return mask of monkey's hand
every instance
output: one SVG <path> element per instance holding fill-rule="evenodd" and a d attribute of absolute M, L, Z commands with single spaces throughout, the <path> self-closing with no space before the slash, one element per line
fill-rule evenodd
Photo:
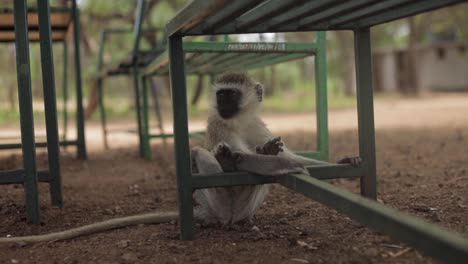
<path fill-rule="evenodd" d="M 236 165 L 236 161 L 238 157 L 238 153 L 233 153 L 228 144 L 224 142 L 221 143 L 220 143 L 213 149 L 213 153 L 216 159 L 221 166 L 224 172 L 230 172 L 237 171 Z"/>
<path fill-rule="evenodd" d="M 284 144 L 280 137 L 276 137 L 268 141 L 262 146 L 256 146 L 256 152 L 257 154 L 270 155 L 277 155 L 278 153 L 283 151 L 283 148 Z"/>
<path fill-rule="evenodd" d="M 346 157 L 337 161 L 338 164 L 349 164 L 354 167 L 355 167 L 359 166 L 362 162 L 362 159 L 359 157 Z"/>

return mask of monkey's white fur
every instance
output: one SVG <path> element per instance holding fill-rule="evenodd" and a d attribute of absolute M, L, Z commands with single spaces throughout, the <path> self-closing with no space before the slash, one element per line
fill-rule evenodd
<path fill-rule="evenodd" d="M 243 153 L 252 154 L 256 153 L 256 146 L 262 146 L 274 137 L 258 115 L 263 97 L 263 86 L 259 83 L 252 80 L 247 76 L 243 74 L 225 74 L 220 78 L 221 82 L 215 83 L 212 88 L 211 99 L 211 107 L 208 119 L 207 128 L 207 132 L 205 140 L 205 148 L 209 150 L 215 150 L 218 144 L 225 143 L 230 146 L 231 150 Z M 256 211 L 265 199 L 269 189 L 268 185 L 243 186 L 224 188 L 216 188 L 199 190 L 195 192 L 195 197 L 200 204 L 200 210 L 196 211 L 196 216 L 208 222 L 220 222 L 224 224 L 242 221 L 251 221 Z M 224 119 L 218 114 L 217 109 L 216 92 L 222 88 L 236 89 L 241 93 L 240 110 L 234 117 L 228 119 Z M 278 156 L 297 162 L 304 166 L 311 165 L 323 164 L 323 162 L 306 158 L 296 155 L 285 147 L 283 147 L 283 151 L 278 154 Z M 221 172 L 222 168 L 217 168 Z"/>

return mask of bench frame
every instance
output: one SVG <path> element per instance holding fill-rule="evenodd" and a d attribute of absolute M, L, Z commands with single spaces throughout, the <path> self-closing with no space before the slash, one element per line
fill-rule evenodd
<path fill-rule="evenodd" d="M 447 230 L 419 218 L 407 215 L 376 202 L 376 167 L 371 54 L 370 28 L 375 25 L 461 2 L 462 0 L 423 1 L 424 3 L 392 0 L 384 1 L 307 1 L 300 5 L 291 0 L 273 1 L 255 1 L 194 0 L 177 13 L 165 28 L 169 39 L 170 72 L 173 104 L 177 183 L 178 193 L 180 234 L 182 239 L 194 239 L 194 226 L 192 194 L 195 189 L 257 184 L 278 183 L 326 205 L 376 230 L 387 234 L 448 263 L 459 263 L 468 258 L 468 239 L 456 233 Z M 331 164 L 324 166 L 312 166 L 307 168 L 312 176 L 297 174 L 286 175 L 279 177 L 264 177 L 243 173 L 224 173 L 216 175 L 192 175 L 188 131 L 187 102 L 183 44 L 183 37 L 194 35 L 305 31 L 352 30 L 354 34 L 354 42 L 357 90 L 359 155 L 362 159 L 362 164 L 355 168 L 348 165 Z M 362 197 L 317 179 L 342 177 L 359 177 Z M 278 19 L 274 20 L 267 14 L 276 12 L 279 5 L 289 5 L 293 8 L 286 13 L 285 7 L 280 8 L 284 25 L 278 25 Z M 335 15 L 348 16 L 348 20 L 333 24 L 326 19 L 340 17 Z M 262 2 L 266 4 L 252 12 L 247 12 Z M 315 13 L 306 13 L 320 8 L 325 9 Z"/>
<path fill-rule="evenodd" d="M 23 184 L 25 193 L 26 214 L 28 223 L 40 224 L 40 214 L 38 194 L 38 182 L 49 182 L 51 201 L 53 206 L 62 207 L 63 204 L 59 152 L 59 137 L 57 121 L 57 114 L 52 46 L 52 32 L 50 20 L 50 10 L 49 1 L 37 0 L 37 10 L 39 21 L 38 29 L 40 33 L 41 64 L 46 120 L 47 142 L 35 143 L 30 69 L 28 23 L 27 19 L 28 11 L 26 0 L 14 0 L 14 13 L 16 57 L 18 88 L 18 96 L 20 112 L 21 136 L 21 144 L 11 144 L 2 146 L 2 149 L 8 148 L 22 148 L 23 168 L 14 170 L 0 171 L 0 184 Z M 83 116 L 81 83 L 80 58 L 78 39 L 79 33 L 79 11 L 75 0 L 73 0 L 72 5 L 73 26 L 75 47 L 77 105 L 77 125 L 78 139 L 74 141 L 63 141 L 62 145 L 77 145 L 78 158 L 86 160 L 86 152 Z M 37 170 L 36 157 L 36 147 L 44 147 L 47 146 L 48 162 L 48 170 Z M 64 44 L 64 56 L 67 51 L 66 44 Z M 66 74 L 64 76 L 64 89 L 66 85 Z M 67 116 L 64 115 L 65 126 Z M 67 67 L 65 62 L 64 75 Z"/>

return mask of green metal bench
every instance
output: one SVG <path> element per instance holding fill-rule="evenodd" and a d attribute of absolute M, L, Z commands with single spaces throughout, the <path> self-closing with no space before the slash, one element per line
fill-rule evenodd
<path fill-rule="evenodd" d="M 68 97 L 68 43 L 67 34 L 72 26 L 74 19 L 71 7 L 52 7 L 50 11 L 50 20 L 52 32 L 52 42 L 56 44 L 61 44 L 63 48 L 62 95 L 62 119 L 63 131 L 60 143 L 61 146 L 77 146 L 77 155 L 79 159 L 86 159 L 86 148 L 84 134 L 84 126 L 81 90 L 81 80 L 76 79 L 77 98 L 76 107 L 76 130 L 77 138 L 74 140 L 68 140 L 68 111 L 67 107 Z M 5 43 L 15 42 L 14 23 L 13 9 L 10 8 L 0 9 L 0 42 Z M 40 41 L 39 36 L 37 12 L 33 9 L 28 9 L 29 33 L 29 41 L 35 43 Z M 13 149 L 18 149 L 22 147 L 22 143 L 12 142 L 4 143 L 5 140 L 20 139 L 16 137 L 1 137 L 0 150 Z M 80 68 L 75 59 L 75 76 L 80 76 Z M 46 147 L 47 144 L 44 140 L 35 144 L 36 147 Z M 79 48 L 79 41 L 75 41 L 74 45 Z"/>
<path fill-rule="evenodd" d="M 187 74 L 204 75 L 214 75 L 229 71 L 244 71 L 300 59 L 310 56 L 315 56 L 315 77 L 317 124 L 317 151 L 303 151 L 298 154 L 313 158 L 323 160 L 328 160 L 327 90 L 326 69 L 326 40 L 324 32 L 318 32 L 313 43 L 251 42 L 184 42 L 183 47 Z M 149 142 L 151 138 L 172 137 L 174 134 L 150 134 L 149 129 L 147 90 L 148 82 L 152 76 L 169 74 L 169 63 L 168 52 L 166 51 L 147 67 L 142 75 L 143 117 L 143 140 L 145 157 L 149 159 L 151 155 Z"/>
<path fill-rule="evenodd" d="M 447 263 L 462 263 L 468 259 L 468 239 L 460 235 L 373 201 L 377 198 L 376 181 L 375 134 L 374 127 L 370 28 L 376 25 L 465 1 L 459 0 L 435 0 L 417 1 L 399 0 L 311 1 L 289 0 L 193 0 L 181 10 L 177 14 L 166 26 L 168 36 L 171 84 L 173 105 L 176 161 L 180 230 L 182 239 L 193 239 L 194 235 L 192 193 L 195 189 L 242 185 L 277 183 L 331 207 L 376 230 L 403 241 L 418 249 Z M 320 166 L 312 166 L 307 168 L 313 177 L 297 174 L 278 177 L 264 177 L 243 173 L 224 173 L 220 175 L 192 175 L 189 143 L 187 127 L 188 119 L 187 114 L 186 73 L 183 37 L 199 35 L 310 31 L 326 31 L 329 30 L 352 30 L 354 34 L 354 43 L 356 59 L 358 119 L 359 154 L 363 162 L 358 168 L 340 164 L 331 164 Z M 360 178 L 362 196 L 340 189 L 319 179 L 356 177 Z"/>
<path fill-rule="evenodd" d="M 112 131 L 107 130 L 107 121 L 104 100 L 103 83 L 106 78 L 118 76 L 132 76 L 135 101 L 137 126 L 137 131 L 139 139 L 139 154 L 144 157 L 143 144 L 143 137 L 142 133 L 140 88 L 139 77 L 141 69 L 145 67 L 165 50 L 165 37 L 161 36 L 162 42 L 160 42 L 154 47 L 146 50 L 140 49 L 141 35 L 146 32 L 151 32 L 156 33 L 161 30 L 154 28 L 143 29 L 143 22 L 146 4 L 146 0 L 138 0 L 135 16 L 135 23 L 133 29 L 106 29 L 100 32 L 99 54 L 97 59 L 95 80 L 97 85 L 99 109 L 103 134 L 103 140 L 105 148 L 109 148 L 108 139 L 108 133 Z M 132 49 L 129 55 L 114 64 L 104 66 L 104 48 L 109 35 L 121 35 L 124 34 L 133 34 Z"/>
<path fill-rule="evenodd" d="M 13 9 L 9 8 L 0 10 L 0 38 L 6 42 L 14 41 L 16 45 L 16 59 L 21 130 L 21 144 L 13 144 L 1 147 L 22 148 L 23 168 L 14 170 L 0 171 L 0 184 L 23 184 L 25 192 L 25 198 L 27 221 L 33 223 L 40 223 L 40 215 L 37 186 L 38 182 L 49 182 L 52 205 L 62 207 L 62 196 L 59 151 L 59 136 L 58 132 L 52 43 L 54 41 L 65 43 L 65 39 L 68 29 L 73 25 L 75 47 L 75 65 L 77 69 L 77 113 L 78 139 L 74 141 L 63 141 L 65 145 L 73 144 L 78 146 L 78 158 L 86 159 L 86 151 L 84 137 L 83 115 L 80 70 L 80 58 L 78 42 L 79 29 L 77 4 L 75 0 L 71 1 L 72 7 L 51 9 L 48 1 L 37 0 L 37 9 L 27 9 L 27 0 L 15 0 Z M 34 42 L 40 41 L 42 75 L 46 121 L 47 142 L 35 143 L 30 71 L 29 48 L 29 41 Z M 47 146 L 48 160 L 48 170 L 38 170 L 36 163 L 36 146 Z"/>

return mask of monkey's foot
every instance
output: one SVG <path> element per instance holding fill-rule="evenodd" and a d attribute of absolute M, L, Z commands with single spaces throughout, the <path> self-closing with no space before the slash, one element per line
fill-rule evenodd
<path fill-rule="evenodd" d="M 267 142 L 262 146 L 256 146 L 256 152 L 257 154 L 270 155 L 277 155 L 278 153 L 283 151 L 284 142 L 281 139 L 281 137 L 277 137 L 272 139 Z"/>
<path fill-rule="evenodd" d="M 228 144 L 224 142 L 220 143 L 214 148 L 213 153 L 216 159 L 221 166 L 224 172 L 229 172 L 236 171 L 236 164 L 237 154 L 233 153 Z"/>
<path fill-rule="evenodd" d="M 359 157 L 346 157 L 337 161 L 338 164 L 349 164 L 354 167 L 355 167 L 359 166 L 362 162 L 362 159 Z"/>

